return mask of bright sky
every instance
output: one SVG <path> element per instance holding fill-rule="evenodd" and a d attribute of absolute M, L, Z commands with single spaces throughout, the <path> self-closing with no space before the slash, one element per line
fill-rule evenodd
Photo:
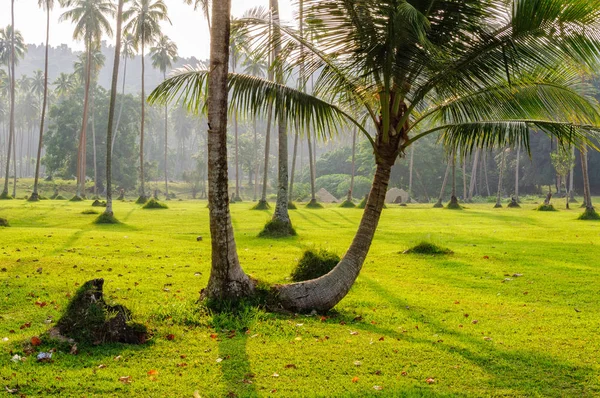
<path fill-rule="evenodd" d="M 193 6 L 188 6 L 181 0 L 164 0 L 167 5 L 172 25 L 163 23 L 163 32 L 178 44 L 180 57 L 189 57 L 194 56 L 199 59 L 208 59 L 209 52 L 208 27 L 201 10 L 193 11 Z M 38 2 L 33 0 L 15 0 L 15 25 L 17 30 L 21 31 L 26 42 L 38 44 L 45 42 L 45 34 L 46 20 L 45 13 L 37 6 Z M 51 17 L 50 45 L 55 46 L 64 43 L 77 50 L 83 50 L 83 43 L 73 41 L 72 36 L 73 25 L 69 22 L 58 23 L 60 15 L 66 10 L 56 5 Z M 261 6 L 267 8 L 269 0 L 232 0 L 232 14 L 238 18 L 248 9 Z M 0 0 L 0 26 L 4 27 L 10 24 L 10 0 Z M 293 14 L 291 0 L 279 0 L 282 20 L 290 22 Z M 107 37 L 107 41 L 112 42 Z"/>

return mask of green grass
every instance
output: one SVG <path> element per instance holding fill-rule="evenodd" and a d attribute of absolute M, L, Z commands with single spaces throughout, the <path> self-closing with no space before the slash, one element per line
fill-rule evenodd
<path fill-rule="evenodd" d="M 436 255 L 442 255 L 453 254 L 453 251 L 447 248 L 445 248 L 430 242 L 423 241 L 401 253 L 406 254 L 413 254 Z"/>
<path fill-rule="evenodd" d="M 123 223 L 109 226 L 95 224 L 82 213 L 90 203 L 9 201 L 0 203 L 0 216 L 10 220 L 11 228 L 0 228 L 0 376 L 3 385 L 29 396 L 191 396 L 195 390 L 203 397 L 239 396 L 405 397 L 488 396 L 521 397 L 592 397 L 600 395 L 600 329 L 598 325 L 598 281 L 600 277 L 600 224 L 575 220 L 581 211 L 535 212 L 533 204 L 522 203 L 523 209 L 491 209 L 489 204 L 472 204 L 462 212 L 432 212 L 430 204 L 416 204 L 406 208 L 392 207 L 385 211 L 359 278 L 346 298 L 328 316 L 280 315 L 246 306 L 236 315 L 212 314 L 197 304 L 200 289 L 207 285 L 210 269 L 210 237 L 206 201 L 171 201 L 169 210 L 149 214 L 133 203 L 115 203 L 115 216 Z M 284 283 L 305 250 L 316 247 L 343 254 L 354 236 L 362 212 L 330 205 L 318 212 L 300 208 L 291 215 L 298 237 L 279 240 L 256 237 L 271 212 L 248 211 L 252 203 L 239 203 L 231 209 L 240 261 L 246 272 L 268 283 Z M 24 346 L 35 336 L 42 336 L 61 316 L 70 298 L 84 282 L 104 277 L 106 303 L 124 305 L 132 311 L 133 320 L 146 326 L 153 336 L 146 345 L 78 345 L 79 355 L 69 355 L 70 346 L 44 342 L 37 350 L 57 349 L 50 363 L 36 363 L 34 355 L 17 364 L 9 359 L 15 354 L 24 355 Z M 453 256 L 398 255 L 398 251 L 426 240 L 454 250 Z M 130 375 L 130 385 L 118 380 Z"/>

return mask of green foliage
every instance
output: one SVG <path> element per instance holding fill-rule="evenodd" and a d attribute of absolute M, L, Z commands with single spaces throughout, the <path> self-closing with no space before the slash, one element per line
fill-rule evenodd
<path fill-rule="evenodd" d="M 557 211 L 552 204 L 547 205 L 545 204 L 541 204 L 534 210 L 541 211 Z"/>
<path fill-rule="evenodd" d="M 258 237 L 267 238 L 278 238 L 283 237 L 296 236 L 297 234 L 293 227 L 292 227 L 291 223 L 287 223 L 276 220 L 271 220 L 265 224 L 263 229 L 258 235 Z"/>
<path fill-rule="evenodd" d="M 106 202 L 96 199 L 92 204 L 93 207 L 106 207 Z"/>
<path fill-rule="evenodd" d="M 451 250 L 440 246 L 427 241 L 423 241 L 401 253 L 406 254 L 415 254 L 436 255 L 446 255 L 455 253 Z"/>
<path fill-rule="evenodd" d="M 9 225 L 9 224 L 8 220 L 4 218 L 0 218 L 0 227 L 8 227 Z"/>
<path fill-rule="evenodd" d="M 596 212 L 594 208 L 586 208 L 584 212 L 578 217 L 578 220 L 600 220 L 600 215 Z"/>
<path fill-rule="evenodd" d="M 317 191 L 323 188 L 335 196 L 339 196 L 337 194 L 339 185 L 344 182 L 348 183 L 347 187 L 349 187 L 349 183 L 351 176 L 346 174 L 329 174 L 316 178 L 315 183 L 315 188 Z M 346 192 L 341 195 L 342 196 L 346 195 L 348 188 L 346 188 Z M 358 197 L 358 193 L 356 196 Z"/>
<path fill-rule="evenodd" d="M 340 257 L 334 253 L 328 251 L 324 249 L 320 249 L 316 251 L 312 250 L 306 250 L 296 266 L 294 268 L 291 274 L 292 281 L 299 282 L 317 278 L 326 274 L 332 270 L 340 261 Z"/>
<path fill-rule="evenodd" d="M 160 202 L 153 198 L 149 200 L 141 207 L 144 209 L 168 209 L 168 206 L 165 204 Z"/>
<path fill-rule="evenodd" d="M 369 194 L 371 187 L 372 183 L 372 179 L 366 177 L 360 176 L 355 176 L 354 181 L 354 185 L 352 195 L 356 198 L 360 198 L 365 196 Z M 351 176 L 348 176 L 348 178 L 340 183 L 337 187 L 333 194 L 337 197 L 342 198 L 346 196 L 350 187 Z"/>

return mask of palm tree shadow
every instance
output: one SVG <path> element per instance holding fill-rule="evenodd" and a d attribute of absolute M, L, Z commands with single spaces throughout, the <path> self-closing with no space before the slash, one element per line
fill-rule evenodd
<path fill-rule="evenodd" d="M 368 285 L 371 291 L 383 298 L 399 311 L 401 311 L 418 323 L 424 323 L 436 330 L 437 334 L 447 336 L 460 341 L 459 345 L 437 341 L 433 338 L 416 338 L 391 329 L 363 322 L 353 322 L 353 328 L 399 340 L 428 345 L 434 344 L 437 349 L 449 355 L 458 355 L 479 368 L 485 370 L 490 377 L 487 381 L 490 391 L 511 391 L 517 395 L 530 396 L 538 395 L 547 396 L 593 396 L 599 392 L 596 387 L 589 384 L 597 375 L 592 368 L 562 361 L 547 354 L 543 351 L 530 351 L 518 349 L 511 349 L 504 345 L 476 338 L 466 332 L 451 330 L 444 324 L 413 309 L 407 309 L 407 302 L 373 280 L 365 276 L 361 276 L 362 281 Z M 354 315 L 339 313 L 346 322 L 351 322 Z"/>

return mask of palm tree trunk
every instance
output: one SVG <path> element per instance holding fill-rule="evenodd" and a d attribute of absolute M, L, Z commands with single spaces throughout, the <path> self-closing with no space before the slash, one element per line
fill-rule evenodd
<path fill-rule="evenodd" d="M 483 164 L 484 168 L 484 172 L 486 187 L 487 197 L 491 196 L 488 179 L 487 164 L 487 152 L 485 152 L 484 156 L 484 160 Z"/>
<path fill-rule="evenodd" d="M 499 177 L 497 195 L 497 199 L 496 203 L 494 207 L 497 208 L 501 208 L 502 206 L 501 202 L 502 186 L 503 175 L 505 163 L 505 160 L 506 152 L 504 148 L 502 150 L 502 154 L 499 173 Z"/>
<path fill-rule="evenodd" d="M 240 192 L 240 186 L 239 163 L 239 154 L 238 125 L 238 121 L 237 112 L 234 112 L 234 118 L 235 140 L 235 171 L 236 175 L 235 184 L 236 182 L 235 189 L 235 201 L 241 201 Z"/>
<path fill-rule="evenodd" d="M 413 195 L 413 175 L 414 155 L 414 143 L 411 147 L 409 165 L 409 184 L 408 189 L 410 197 L 414 196 Z"/>
<path fill-rule="evenodd" d="M 472 201 L 475 189 L 476 184 L 477 172 L 477 168 L 479 160 L 480 152 L 480 148 L 477 148 L 474 157 L 472 168 L 471 178 L 470 181 L 468 195 L 468 201 Z"/>
<path fill-rule="evenodd" d="M 85 195 L 85 180 L 86 172 L 85 174 L 86 154 L 86 134 L 88 121 L 89 101 L 89 94 L 91 82 L 91 59 L 92 45 L 91 40 L 88 39 L 86 43 L 87 48 L 86 65 L 86 79 L 84 96 L 83 117 L 79 141 L 78 162 L 78 170 L 77 174 L 78 178 L 78 186 L 76 196 L 80 197 Z"/>
<path fill-rule="evenodd" d="M 445 173 L 441 188 L 440 193 L 438 200 L 434 206 L 434 207 L 439 208 L 443 207 L 443 197 L 447 182 L 447 181 L 452 164 L 451 162 L 448 162 Z"/>
<path fill-rule="evenodd" d="M 573 160 L 572 166 L 570 170 L 569 177 L 569 187 L 568 191 L 569 197 L 570 202 L 576 203 L 576 201 L 574 195 L 574 175 L 575 161 L 574 163 L 575 155 L 575 149 L 574 145 L 571 145 L 571 157 Z"/>
<path fill-rule="evenodd" d="M 463 156 L 462 172 L 463 178 L 463 200 L 468 203 L 467 181 L 466 168 L 467 161 L 466 160 L 466 156 Z"/>
<path fill-rule="evenodd" d="M 114 149 L 114 144 L 118 135 L 121 118 L 124 106 L 125 100 L 125 85 L 126 81 L 127 61 L 127 57 L 124 57 L 124 70 L 123 74 L 122 93 L 122 98 L 121 98 L 119 114 L 117 119 L 114 131 L 114 136 L 112 142 L 111 150 L 111 154 L 113 153 Z"/>
<path fill-rule="evenodd" d="M 14 146 L 15 110 L 15 64 L 14 53 L 15 49 L 14 42 L 14 0 L 11 0 L 11 24 L 12 28 L 11 39 L 10 66 L 9 74 L 10 76 L 10 108 L 9 123 L 8 148 L 6 162 L 6 171 L 5 175 L 4 188 L 2 193 L 2 197 L 8 197 L 8 189 L 10 169 L 11 150 Z M 13 162 L 17 161 L 15 160 L 13 155 Z"/>
<path fill-rule="evenodd" d="M 168 106 L 166 102 L 164 107 L 165 117 L 164 125 L 165 131 L 164 154 L 164 159 L 165 191 L 166 199 L 169 200 L 168 181 L 168 110 Z M 166 80 L 166 69 L 163 72 L 163 79 Z"/>
<path fill-rule="evenodd" d="M 587 147 L 583 147 L 580 151 L 581 162 L 584 191 L 584 204 L 587 211 L 594 211 L 594 208 L 592 202 L 590 185 L 589 181 L 588 162 L 587 151 Z"/>
<path fill-rule="evenodd" d="M 145 191 L 144 159 L 144 135 L 145 113 L 145 71 L 144 48 L 145 50 L 144 41 L 144 35 L 142 32 L 141 60 L 142 62 L 142 73 L 141 80 L 142 84 L 141 93 L 141 117 L 140 150 L 140 197 L 143 201 L 146 198 Z"/>
<path fill-rule="evenodd" d="M 256 118 L 253 118 L 254 141 L 254 161 L 255 165 L 254 184 L 253 201 L 257 201 L 258 183 L 258 179 L 260 163 L 258 161 L 258 144 L 257 125 Z"/>
<path fill-rule="evenodd" d="M 92 113 L 91 118 L 92 139 L 93 141 L 93 151 L 94 173 L 94 197 L 96 197 L 98 193 L 97 192 L 98 181 L 97 166 L 97 155 L 95 127 L 95 98 L 94 93 L 92 93 L 91 106 Z"/>
<path fill-rule="evenodd" d="M 313 147 L 311 143 L 311 135 L 310 131 L 307 131 L 308 150 L 309 158 L 310 181 L 311 191 L 311 203 L 316 203 L 315 177 L 315 164 L 313 161 Z"/>
<path fill-rule="evenodd" d="M 355 161 L 356 145 L 357 133 L 358 127 L 355 127 L 353 134 L 352 147 L 352 158 L 351 163 L 352 171 L 351 176 L 350 187 L 348 193 L 347 201 L 351 202 L 352 200 L 354 184 L 355 174 Z"/>
<path fill-rule="evenodd" d="M 359 227 L 350 247 L 338 265 L 329 273 L 319 278 L 304 282 L 285 285 L 275 287 L 279 304 L 285 309 L 296 312 L 305 312 L 313 310 L 320 311 L 327 311 L 337 304 L 349 291 L 359 274 L 372 242 L 381 214 L 390 177 L 391 165 L 382 162 L 377 165 L 373 183 Z"/>
<path fill-rule="evenodd" d="M 227 109 L 228 91 L 227 80 L 228 74 L 230 11 L 231 0 L 213 1 L 212 12 L 214 22 L 211 34 L 211 46 L 208 105 L 208 162 L 209 208 L 212 254 L 211 272 L 207 288 L 203 291 L 203 295 L 209 299 L 216 300 L 235 300 L 250 294 L 254 291 L 254 284 L 241 268 L 237 254 L 229 208 L 227 160 Z"/>
<path fill-rule="evenodd" d="M 518 204 L 519 200 L 519 176 L 520 158 L 520 154 L 521 144 L 519 141 L 517 148 L 516 160 L 515 171 L 515 200 Z"/>
<path fill-rule="evenodd" d="M 267 201 L 266 197 L 267 193 L 268 175 L 269 160 L 270 154 L 270 143 L 271 139 L 270 137 L 272 116 L 273 112 L 272 106 L 269 106 L 269 109 L 267 113 L 267 121 L 265 143 L 265 154 L 263 174 L 263 178 L 262 191 L 261 198 L 259 202 L 260 203 L 265 206 L 267 205 Z"/>
<path fill-rule="evenodd" d="M 117 17 L 116 42 L 111 87 L 107 131 L 107 135 L 106 172 L 106 207 L 104 214 L 110 217 L 113 217 L 112 184 L 112 158 L 113 136 L 113 123 L 116 103 L 119 68 L 121 45 L 122 23 L 122 18 L 121 16 L 125 0 L 119 0 L 118 6 Z"/>
<path fill-rule="evenodd" d="M 296 130 L 295 134 L 293 150 L 290 181 L 289 192 L 289 204 L 292 204 L 293 200 L 293 190 L 294 182 L 295 170 L 297 154 L 298 143 L 299 135 L 298 130 L 299 126 Z M 287 206 L 290 207 L 292 206 Z"/>
<path fill-rule="evenodd" d="M 49 47 L 50 17 L 50 7 L 46 4 L 47 23 L 46 32 L 45 60 L 44 75 L 44 87 L 42 107 L 41 112 L 40 129 L 36 161 L 33 191 L 29 201 L 35 201 L 39 200 L 38 186 L 39 180 L 41 157 L 43 142 L 43 136 L 45 124 L 45 119 L 47 103 L 48 85 L 48 69 Z"/>

